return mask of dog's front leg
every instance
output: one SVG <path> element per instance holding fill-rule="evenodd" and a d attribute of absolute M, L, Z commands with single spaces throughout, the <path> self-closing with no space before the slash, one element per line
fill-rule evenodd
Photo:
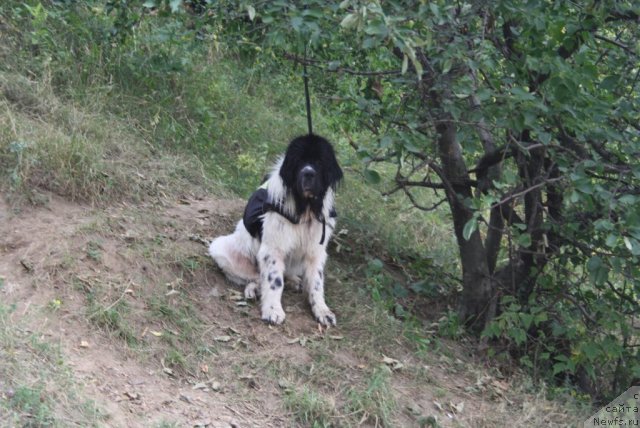
<path fill-rule="evenodd" d="M 330 310 L 325 301 L 324 294 L 324 274 L 323 272 L 324 266 L 325 257 L 319 257 L 317 261 L 309 263 L 305 273 L 303 285 L 304 291 L 307 293 L 310 305 L 314 316 L 318 322 L 324 325 L 336 325 L 337 323 L 335 314 Z"/>
<path fill-rule="evenodd" d="M 258 253 L 258 258 L 260 267 L 261 315 L 262 320 L 271 324 L 281 324 L 285 318 L 285 313 L 282 307 L 281 299 L 284 283 L 284 270 L 285 268 L 284 257 L 278 252 L 263 246 Z"/>

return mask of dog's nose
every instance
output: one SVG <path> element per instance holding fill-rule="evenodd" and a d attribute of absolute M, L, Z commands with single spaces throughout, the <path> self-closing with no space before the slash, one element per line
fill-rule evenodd
<path fill-rule="evenodd" d="M 302 170 L 302 176 L 303 180 L 307 181 L 311 180 L 316 177 L 316 172 L 314 168 L 310 166 L 305 166 Z"/>
<path fill-rule="evenodd" d="M 303 171 L 303 178 L 307 180 L 310 180 L 314 178 L 316 174 L 316 172 L 312 169 L 307 169 Z"/>

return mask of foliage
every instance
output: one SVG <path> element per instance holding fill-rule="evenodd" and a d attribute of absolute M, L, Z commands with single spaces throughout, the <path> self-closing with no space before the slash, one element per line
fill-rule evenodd
<path fill-rule="evenodd" d="M 614 395 L 638 374 L 637 335 L 631 316 L 638 312 L 640 235 L 638 139 L 638 9 L 631 2 L 612 1 L 583 4 L 546 1 L 501 1 L 490 5 L 480 2 L 345 1 L 338 3 L 309 0 L 304 2 L 217 2 L 208 9 L 226 28 L 218 40 L 243 40 L 240 51 L 253 49 L 320 69 L 325 77 L 318 86 L 332 101 L 343 119 L 334 124 L 348 135 L 364 125 L 374 138 L 350 141 L 367 166 L 364 175 L 373 184 L 383 181 L 378 162 L 395 165 L 394 183 L 385 193 L 403 192 L 418 209 L 429 210 L 436 204 L 422 205 L 417 195 L 429 189 L 437 192 L 450 209 L 459 248 L 463 283 L 459 315 L 473 329 L 506 342 L 525 364 L 534 364 L 550 375 L 568 374 L 592 392 Z"/>

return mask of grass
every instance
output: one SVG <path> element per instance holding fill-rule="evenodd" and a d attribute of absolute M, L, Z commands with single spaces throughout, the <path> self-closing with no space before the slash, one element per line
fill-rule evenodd
<path fill-rule="evenodd" d="M 100 426 L 103 422 L 103 414 L 93 401 L 84 399 L 81 387 L 76 382 L 69 368 L 65 365 L 59 348 L 55 345 L 43 340 L 39 334 L 30 330 L 14 319 L 14 308 L 0 303 L 0 355 L 2 362 L 0 366 L 0 420 L 3 426 L 64 427 L 70 424 L 85 426 Z"/>
<path fill-rule="evenodd" d="M 287 392 L 284 398 L 284 405 L 286 409 L 293 413 L 296 420 L 304 426 L 323 428 L 333 426 L 333 421 L 336 414 L 335 404 L 330 401 L 326 394 L 316 391 L 305 385 L 297 389 L 292 389 Z"/>
<path fill-rule="evenodd" d="M 379 366 L 374 369 L 366 383 L 364 388 L 351 388 L 347 394 L 348 401 L 347 408 L 358 416 L 360 424 L 367 422 L 375 426 L 393 426 L 392 414 L 397 410 L 393 392 L 390 385 L 391 369 L 385 366 Z"/>

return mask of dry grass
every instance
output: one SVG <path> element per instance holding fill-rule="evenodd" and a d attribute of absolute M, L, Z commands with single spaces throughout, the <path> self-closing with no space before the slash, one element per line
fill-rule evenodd
<path fill-rule="evenodd" d="M 91 104 L 78 107 L 72 101 L 59 99 L 47 81 L 31 81 L 19 75 L 0 72 L 0 164 L 4 172 L 0 179 L 0 185 L 17 199 L 26 198 L 32 202 L 38 202 L 38 192 L 50 191 L 74 200 L 100 203 L 123 199 L 138 201 L 172 192 L 203 187 L 207 182 L 202 166 L 195 157 L 173 155 L 157 151 L 126 121 L 106 113 L 99 99 L 95 99 Z"/>
<path fill-rule="evenodd" d="M 0 308 L 0 388 L 0 426 L 48 426 L 61 427 L 73 425 L 80 426 L 97 426 L 103 421 L 102 412 L 94 402 L 85 398 L 81 386 L 65 362 L 58 346 L 35 333 L 30 328 L 15 320 L 13 307 L 2 304 Z"/>

